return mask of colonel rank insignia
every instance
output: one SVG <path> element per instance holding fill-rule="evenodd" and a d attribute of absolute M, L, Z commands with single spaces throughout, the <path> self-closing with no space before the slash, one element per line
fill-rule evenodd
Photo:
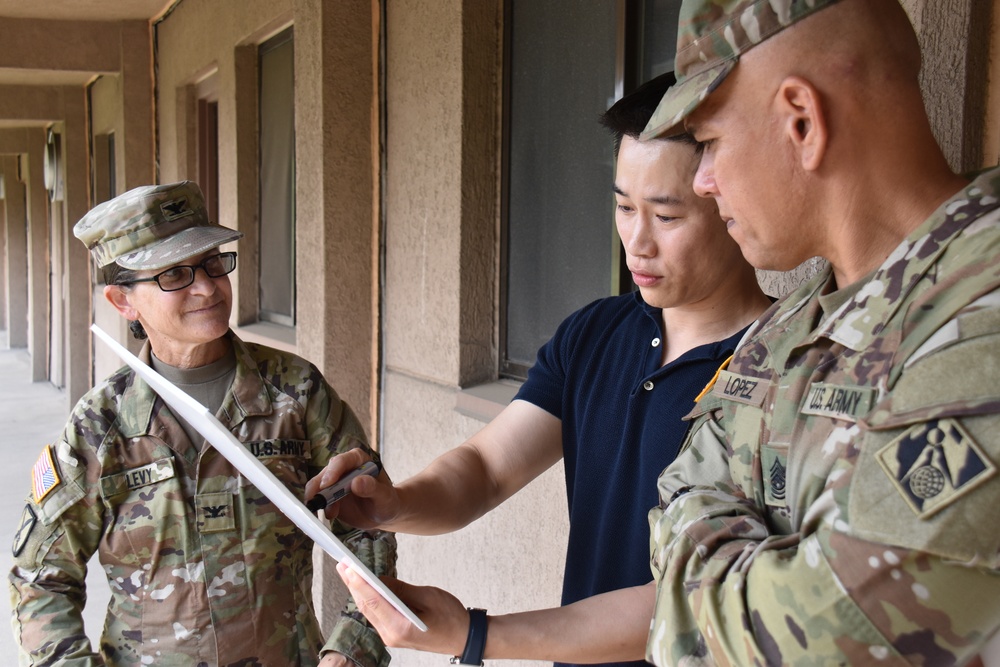
<path fill-rule="evenodd" d="M 47 445 L 32 469 L 32 491 L 34 502 L 38 504 L 52 491 L 59 486 L 61 482 L 53 455 L 51 445 Z"/>
<path fill-rule="evenodd" d="M 921 519 L 926 519 L 997 473 L 996 467 L 958 422 L 952 419 L 940 419 L 917 425 L 884 447 L 877 455 L 879 462 L 905 500 Z"/>

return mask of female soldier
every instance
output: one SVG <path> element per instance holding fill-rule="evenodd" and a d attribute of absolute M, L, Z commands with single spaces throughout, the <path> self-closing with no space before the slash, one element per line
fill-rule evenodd
<path fill-rule="evenodd" d="M 15 541 L 11 579 L 14 629 L 23 664 L 136 665 L 237 665 L 316 666 L 353 665 L 386 665 L 390 659 L 377 635 L 352 608 L 344 613 L 324 646 L 311 603 L 312 551 L 309 539 L 126 366 L 98 385 L 78 402 L 59 442 L 45 447 L 32 472 L 32 487 Z M 357 447 L 370 450 L 361 424 L 313 365 L 294 355 L 241 341 L 228 327 L 233 295 L 228 275 L 236 266 L 236 252 L 221 252 L 219 246 L 243 235 L 209 220 L 199 186 L 182 183 L 137 188 L 93 209 L 73 229 L 105 272 L 104 294 L 138 338 L 148 338 L 139 357 L 209 408 L 279 479 L 302 498 L 306 480 L 318 473 L 333 455 Z M 98 652 L 92 651 L 82 620 L 87 560 L 97 551 L 113 591 Z M 390 574 L 395 568 L 395 542 L 392 533 L 354 531 L 335 524 L 349 546 L 377 574 Z"/>

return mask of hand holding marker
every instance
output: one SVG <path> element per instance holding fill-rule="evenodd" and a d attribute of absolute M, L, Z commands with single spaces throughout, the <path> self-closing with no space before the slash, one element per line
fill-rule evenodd
<path fill-rule="evenodd" d="M 368 461 L 358 468 L 350 472 L 337 482 L 320 490 L 311 498 L 306 503 L 307 508 L 313 512 L 322 510 L 343 498 L 350 493 L 350 486 L 353 479 L 361 475 L 369 475 L 376 478 L 381 472 L 380 466 L 373 461 Z"/>

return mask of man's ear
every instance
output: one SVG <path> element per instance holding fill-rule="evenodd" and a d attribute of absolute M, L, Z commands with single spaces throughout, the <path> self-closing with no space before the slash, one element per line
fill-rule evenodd
<path fill-rule="evenodd" d="M 789 76 L 780 83 L 776 101 L 779 110 L 784 118 L 785 132 L 799 156 L 801 167 L 807 171 L 814 171 L 819 167 L 825 154 L 828 140 L 828 129 L 821 97 L 818 90 L 806 79 L 796 76 Z"/>
<path fill-rule="evenodd" d="M 138 316 L 137 312 L 130 302 L 128 293 L 121 287 L 117 285 L 106 285 L 103 290 L 105 297 L 124 318 L 128 320 L 136 320 Z"/>

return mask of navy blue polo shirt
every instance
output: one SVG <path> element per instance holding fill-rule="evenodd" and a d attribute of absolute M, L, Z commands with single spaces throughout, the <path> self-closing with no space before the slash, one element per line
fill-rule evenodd
<path fill-rule="evenodd" d="M 570 527 L 562 600 L 565 605 L 603 592 L 650 583 L 648 510 L 658 503 L 657 477 L 676 456 L 688 429 L 682 418 L 694 407 L 694 399 L 732 352 L 745 330 L 722 341 L 698 347 L 661 367 L 663 331 L 661 310 L 648 306 L 637 292 L 595 301 L 565 319 L 551 340 L 539 350 L 536 362 L 515 398 L 535 404 L 561 420 Z M 614 665 L 645 665 L 642 661 Z"/>

